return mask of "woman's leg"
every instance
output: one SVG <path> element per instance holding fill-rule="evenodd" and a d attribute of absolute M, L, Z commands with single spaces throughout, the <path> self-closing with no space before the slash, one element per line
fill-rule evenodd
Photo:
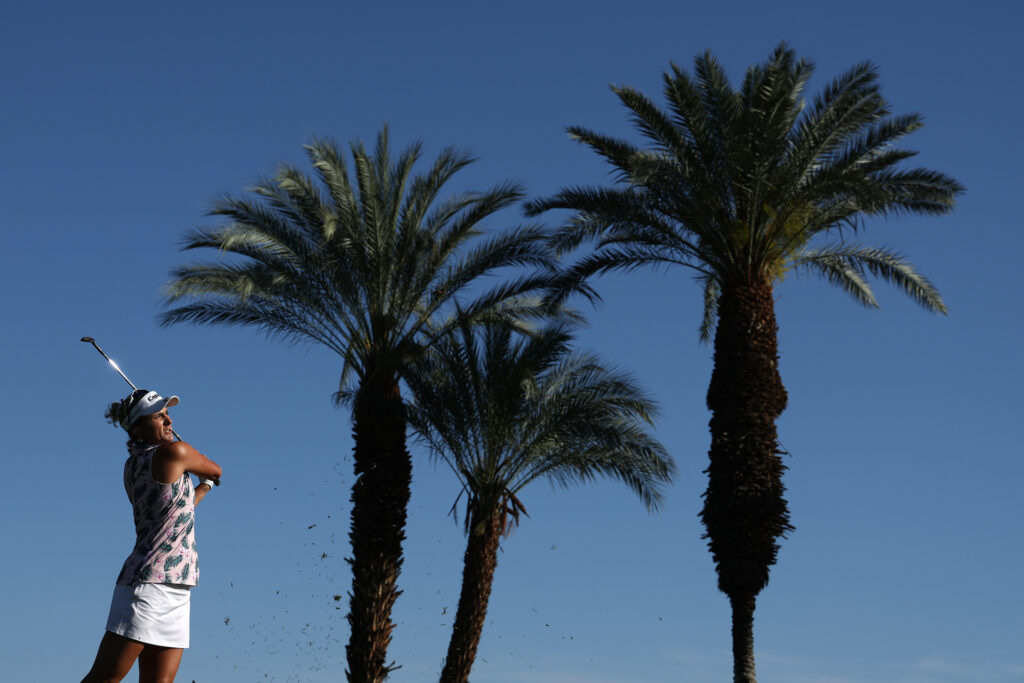
<path fill-rule="evenodd" d="M 143 651 L 144 644 L 114 633 L 107 631 L 102 639 L 92 668 L 81 683 L 117 683 L 123 679 L 131 669 L 135 661 Z"/>
<path fill-rule="evenodd" d="M 183 654 L 183 649 L 147 645 L 139 657 L 139 683 L 173 683 L 176 674 Z"/>

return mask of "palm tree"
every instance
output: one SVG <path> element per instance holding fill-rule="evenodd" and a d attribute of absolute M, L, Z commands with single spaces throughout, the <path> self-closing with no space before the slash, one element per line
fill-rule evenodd
<path fill-rule="evenodd" d="M 184 249 L 218 249 L 219 260 L 177 268 L 166 291 L 170 302 L 187 302 L 162 314 L 162 325 L 184 322 L 247 325 L 292 342 L 317 342 L 343 358 L 339 394 L 352 406 L 355 480 L 351 497 L 352 588 L 350 595 L 350 639 L 346 649 L 349 681 L 378 683 L 395 667 L 384 663 L 393 627 L 389 616 L 397 595 L 411 474 L 400 379 L 417 357 L 460 324 L 528 317 L 539 312 L 539 288 L 552 266 L 544 231 L 527 225 L 481 239 L 481 224 L 501 209 L 521 200 L 522 188 L 509 182 L 485 191 L 440 196 L 450 178 L 473 160 L 462 153 L 446 148 L 424 172 L 412 175 L 422 152 L 418 142 L 392 159 L 386 127 L 382 128 L 371 155 L 359 141 L 351 145 L 355 173 L 351 178 L 340 146 L 326 140 L 314 140 L 305 150 L 316 175 L 309 176 L 289 164 L 251 190 L 250 198 L 227 196 L 216 202 L 210 214 L 225 218 L 220 226 L 193 230 L 186 238 Z M 478 285 L 481 278 L 504 268 L 537 267 L 536 273 L 501 282 L 486 290 Z"/>
<path fill-rule="evenodd" d="M 527 511 L 520 499 L 522 488 L 541 477 L 565 487 L 606 475 L 624 481 L 651 510 L 661 502 L 660 484 L 670 481 L 675 466 L 662 445 L 647 432 L 654 405 L 627 375 L 605 368 L 595 356 L 570 351 L 571 336 L 562 328 L 549 328 L 516 340 L 508 327 L 488 326 L 480 333 L 464 326 L 457 337 L 423 358 L 418 372 L 408 380 L 414 403 L 409 410 L 409 424 L 428 445 L 432 454 L 446 463 L 459 479 L 466 497 L 465 527 L 467 538 L 462 586 L 451 639 L 440 679 L 442 683 L 466 683 L 482 633 L 501 539 Z"/>
<path fill-rule="evenodd" d="M 718 61 L 708 52 L 695 58 L 695 78 L 675 65 L 663 77 L 666 112 L 632 87 L 611 88 L 630 112 L 632 123 L 651 144 L 644 148 L 576 126 L 569 133 L 605 158 L 617 170 L 619 183 L 612 188 L 571 188 L 527 206 L 527 214 L 558 208 L 577 212 L 556 240 L 563 252 L 596 238 L 598 249 L 572 266 L 565 290 L 598 296 L 585 282 L 590 275 L 645 266 L 684 266 L 692 269 L 703 286 L 705 306 L 700 338 L 707 341 L 714 330 L 714 365 L 707 396 L 711 435 L 709 481 L 701 516 L 718 574 L 718 587 L 730 598 L 733 622 L 734 681 L 754 682 L 753 619 L 756 597 L 766 584 L 782 538 L 791 529 L 782 480 L 783 466 L 775 425 L 788 400 L 779 374 L 773 288 L 790 271 L 805 271 L 822 276 L 868 306 L 878 306 L 865 277 L 870 274 L 897 286 L 928 310 L 947 312 L 936 288 L 895 251 L 845 241 L 871 216 L 948 213 L 962 187 L 950 177 L 924 168 L 898 170 L 896 164 L 916 154 L 893 144 L 923 125 L 920 114 L 893 116 L 880 90 L 874 65 L 862 62 L 828 84 L 808 107 L 802 97 L 814 67 L 782 43 L 765 63 L 749 67 L 738 90 L 733 88 Z"/>

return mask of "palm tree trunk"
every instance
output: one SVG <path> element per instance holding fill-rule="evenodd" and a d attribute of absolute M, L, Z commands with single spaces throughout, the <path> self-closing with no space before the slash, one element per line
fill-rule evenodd
<path fill-rule="evenodd" d="M 756 597 L 729 597 L 732 610 L 732 644 L 734 664 L 734 683 L 756 683 L 756 674 L 753 641 L 753 621 Z"/>
<path fill-rule="evenodd" d="M 351 532 L 352 556 L 350 561 L 353 576 L 349 615 L 350 639 L 346 648 L 349 683 L 381 683 L 396 666 L 384 664 L 394 625 L 390 619 L 392 607 L 400 592 L 396 586 L 403 560 L 401 544 L 405 537 L 406 511 L 410 495 L 411 461 L 405 442 L 405 415 L 396 377 L 382 373 L 363 384 L 356 400 L 354 412 L 354 453 L 356 480 L 352 490 Z"/>
<path fill-rule="evenodd" d="M 718 573 L 718 585 L 733 604 L 734 681 L 754 683 L 753 614 L 755 598 L 768 581 L 770 566 L 776 562 L 778 539 L 791 529 L 781 476 L 786 468 L 780 457 L 775 422 L 786 406 L 787 396 L 778 371 L 777 330 L 771 285 L 765 281 L 722 287 L 714 348 L 714 367 L 706 401 L 712 412 L 708 475 L 709 483 L 701 516 Z"/>
<path fill-rule="evenodd" d="M 482 634 L 497 561 L 497 555 L 501 534 L 501 515 L 491 511 L 486 518 L 474 509 L 470 521 L 470 531 L 464 558 L 463 582 L 449 647 L 439 683 L 467 683 Z"/>

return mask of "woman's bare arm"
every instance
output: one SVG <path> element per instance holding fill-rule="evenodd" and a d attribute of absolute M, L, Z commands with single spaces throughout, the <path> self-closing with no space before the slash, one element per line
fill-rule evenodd
<path fill-rule="evenodd" d="M 208 484 L 201 484 L 196 486 L 194 490 L 193 506 L 198 505 L 201 500 L 210 492 L 211 488 Z"/>
<path fill-rule="evenodd" d="M 153 463 L 153 475 L 156 480 L 165 483 L 172 483 L 180 478 L 186 471 L 202 478 L 219 480 L 222 475 L 222 468 L 183 440 L 160 446 L 156 451 Z"/>

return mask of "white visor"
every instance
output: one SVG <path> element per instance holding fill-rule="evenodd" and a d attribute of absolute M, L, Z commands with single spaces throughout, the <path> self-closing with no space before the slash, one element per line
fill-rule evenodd
<path fill-rule="evenodd" d="M 177 396 L 172 396 L 168 398 L 164 398 L 154 391 L 149 391 L 135 403 L 127 417 L 121 421 L 121 425 L 126 431 L 130 430 L 131 425 L 137 420 L 142 417 L 158 413 L 166 407 L 172 407 L 181 402 Z"/>

